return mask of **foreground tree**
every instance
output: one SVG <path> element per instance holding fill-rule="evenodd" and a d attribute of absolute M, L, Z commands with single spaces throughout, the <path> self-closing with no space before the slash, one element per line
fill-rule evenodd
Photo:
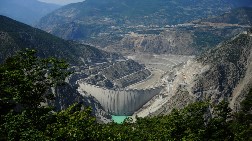
<path fill-rule="evenodd" d="M 50 108 L 42 107 L 41 103 L 45 102 L 47 98 L 51 100 L 54 98 L 51 89 L 59 85 L 63 84 L 64 80 L 71 73 L 67 70 L 68 66 L 64 61 L 53 58 L 41 59 L 36 56 L 36 50 L 27 50 L 19 52 L 15 55 L 7 59 L 4 63 L 0 65 L 0 112 L 1 136 L 13 137 L 10 139 L 17 140 L 24 132 L 20 131 L 32 128 L 45 128 L 46 125 L 44 120 L 49 120 L 50 118 L 48 114 L 51 110 Z M 37 130 L 26 130 L 32 133 L 33 132 L 37 132 Z"/>
<path fill-rule="evenodd" d="M 245 141 L 252 140 L 252 105 L 252 88 L 250 91 L 243 101 L 241 103 L 241 111 L 240 111 L 237 113 L 235 113 L 232 121 L 230 127 L 234 133 L 235 135 L 235 140 L 243 140 Z"/>
<path fill-rule="evenodd" d="M 53 97 L 51 92 L 51 88 L 61 84 L 70 73 L 67 69 L 68 65 L 64 61 L 55 59 L 53 58 L 41 59 L 35 56 L 37 52 L 34 50 L 27 50 L 18 53 L 16 55 L 7 59 L 0 67 L 0 111 L 1 114 L 8 112 L 11 109 L 13 109 L 13 106 L 19 106 L 15 108 L 23 108 L 28 109 L 26 108 L 32 109 L 40 107 L 41 102 L 45 102 L 45 99 L 52 99 Z"/>

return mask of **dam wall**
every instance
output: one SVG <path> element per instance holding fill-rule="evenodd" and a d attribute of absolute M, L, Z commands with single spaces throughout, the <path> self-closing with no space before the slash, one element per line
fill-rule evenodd
<path fill-rule="evenodd" d="M 81 90 L 85 91 L 89 94 L 90 94 L 96 98 L 107 112 L 111 114 L 121 116 L 125 116 L 123 115 L 129 116 L 139 109 L 146 103 L 154 96 L 158 94 L 159 94 L 163 87 L 164 86 L 161 86 L 153 88 L 138 90 L 139 89 L 119 90 L 115 90 L 107 89 L 93 85 L 88 84 L 84 82 L 78 82 L 78 83 Z"/>

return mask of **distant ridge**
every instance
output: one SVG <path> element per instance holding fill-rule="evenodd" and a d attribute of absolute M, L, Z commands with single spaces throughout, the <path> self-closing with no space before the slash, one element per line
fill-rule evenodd
<path fill-rule="evenodd" d="M 118 55 L 105 52 L 90 46 L 82 45 L 72 41 L 67 41 L 59 38 L 43 31 L 32 27 L 22 23 L 16 21 L 4 16 L 0 16 L 0 62 L 4 61 L 8 57 L 12 55 L 17 51 L 27 48 L 36 49 L 40 57 L 47 57 L 51 56 L 53 57 L 62 58 L 68 61 L 69 63 L 77 65 L 79 64 L 83 64 L 83 59 L 87 60 L 89 59 L 94 62 L 98 61 L 106 61 L 106 58 L 111 57 L 118 57 Z"/>
<path fill-rule="evenodd" d="M 205 22 L 220 23 L 236 24 L 245 25 L 252 25 L 252 7 L 239 7 L 241 8 L 234 9 L 227 13 L 223 14 L 222 15 L 209 18 L 201 20 L 201 22 Z"/>
<path fill-rule="evenodd" d="M 59 5 L 46 3 L 38 1 L 39 0 L 1 0 L 0 3 L 0 15 L 4 15 L 12 18 L 19 21 L 30 25 L 34 25 L 35 23 L 39 21 L 39 19 L 47 14 L 60 7 Z"/>
<path fill-rule="evenodd" d="M 248 0 L 244 0 L 240 1 L 236 0 L 215 0 L 214 2 L 210 0 L 144 0 L 88 0 L 79 3 L 71 4 L 67 5 L 53 12 L 42 18 L 37 26 L 38 27 L 57 36 L 61 37 L 65 39 L 83 39 L 97 36 L 102 33 L 111 33 L 112 28 L 116 27 L 119 31 L 126 27 L 136 26 L 140 25 L 151 26 L 155 25 L 159 26 L 172 25 L 183 23 L 205 18 L 222 14 L 222 13 L 230 11 L 230 9 L 246 5 L 251 5 L 252 2 Z"/>

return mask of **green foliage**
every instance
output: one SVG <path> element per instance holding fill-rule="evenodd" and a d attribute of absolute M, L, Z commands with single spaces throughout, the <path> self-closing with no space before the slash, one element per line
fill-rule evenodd
<path fill-rule="evenodd" d="M 0 132 L 1 137 L 7 140 L 90 140 L 93 138 L 90 133 L 94 132 L 95 118 L 89 114 L 91 114 L 91 109 L 87 108 L 83 110 L 80 109 L 80 105 L 75 104 L 68 108 L 58 113 L 52 113 L 50 109 L 46 108 L 42 108 L 34 110 L 25 110 L 20 113 L 11 112 L 4 116 L 4 123 L 0 127 L 1 131 Z"/>
<path fill-rule="evenodd" d="M 53 109 L 49 108 L 41 107 L 41 103 L 48 99 L 52 100 L 54 96 L 51 92 L 51 88 L 63 84 L 64 80 L 71 73 L 67 70 L 68 66 L 64 61 L 55 59 L 53 58 L 41 59 L 35 56 L 36 52 L 35 50 L 27 50 L 19 52 L 15 55 L 7 59 L 4 63 L 0 65 L 0 116 L 1 118 L 0 123 L 1 135 L 4 139 L 13 140 L 18 140 L 22 138 L 26 140 L 25 138 L 29 139 L 36 138 L 43 135 L 43 130 L 46 129 L 46 125 L 51 122 L 52 118 L 50 112 Z"/>
<path fill-rule="evenodd" d="M 208 120 L 206 116 L 209 112 L 209 103 L 198 102 L 190 105 L 184 109 L 180 110 L 173 110 L 170 115 L 150 118 L 137 118 L 137 122 L 125 122 L 121 124 L 112 123 L 108 124 L 98 124 L 95 122 L 95 118 L 90 115 L 91 111 L 90 108 L 85 108 L 81 111 L 81 105 L 76 104 L 63 111 L 53 114 L 49 112 L 44 114 L 40 114 L 44 122 L 40 123 L 42 120 L 31 118 L 26 111 L 16 115 L 12 114 L 8 114 L 6 117 L 6 123 L 3 124 L 5 134 L 8 135 L 8 140 L 18 140 L 16 139 L 25 140 L 27 139 L 46 140 L 109 140 L 113 141 L 136 140 L 142 141 L 149 140 L 191 140 L 195 141 L 208 140 L 250 140 L 251 127 L 248 128 L 242 123 L 237 122 L 237 119 L 233 120 L 225 120 L 230 113 L 222 114 L 216 114 L 215 117 Z M 226 104 L 223 102 L 215 108 L 217 113 L 227 110 Z M 34 121 L 38 120 L 38 122 Z"/>
<path fill-rule="evenodd" d="M 67 70 L 68 65 L 66 65 L 64 61 L 58 60 L 53 58 L 43 59 L 38 58 L 35 56 L 36 50 L 27 50 L 24 52 L 20 52 L 16 55 L 12 57 L 7 59 L 5 63 L 0 66 L 0 100 L 3 105 L 9 104 L 19 106 L 19 108 L 38 108 L 41 102 L 45 102 L 45 98 L 52 99 L 52 95 L 50 91 L 51 87 L 55 87 L 57 85 L 61 84 L 70 73 Z"/>
<path fill-rule="evenodd" d="M 43 108 L 39 108 L 41 109 L 31 110 L 25 110 L 18 114 L 14 112 L 11 112 L 4 116 L 4 123 L 0 126 L 1 130 L 0 135 L 3 136 L 8 140 L 24 140 L 31 139 L 45 138 L 43 130 L 44 131 L 45 129 L 47 124 L 49 124 L 52 120 L 52 115 L 49 114 L 49 109 Z"/>
<path fill-rule="evenodd" d="M 252 136 L 251 138 L 252 132 L 252 112 L 251 114 L 252 108 L 251 110 L 252 104 L 252 89 L 251 89 L 248 95 L 247 94 L 245 98 L 241 103 L 241 111 L 235 114 L 234 119 L 231 125 L 231 128 L 233 132 L 234 132 L 236 136 L 235 137 L 236 140 L 252 140 Z"/>
<path fill-rule="evenodd" d="M 224 101 L 223 101 L 218 104 L 218 105 L 214 107 L 213 116 L 213 118 L 211 118 L 206 129 L 206 133 L 207 138 L 211 139 L 212 140 L 233 140 L 233 138 L 234 134 L 232 132 L 229 127 L 230 124 L 228 120 L 230 120 L 231 116 L 231 110 L 228 106 L 228 103 Z"/>
<path fill-rule="evenodd" d="M 90 115 L 92 110 L 90 108 L 84 109 L 82 112 L 80 108 L 81 105 L 74 104 L 76 105 L 73 105 L 67 109 L 55 114 L 56 120 L 55 122 L 47 126 L 46 133 L 48 135 L 56 140 L 91 140 L 92 138 L 90 137 L 93 127 L 95 123 L 95 118 L 91 116 Z"/>
<path fill-rule="evenodd" d="M 242 110 L 243 112 L 248 114 L 252 112 L 252 88 L 249 93 L 246 97 L 241 103 Z"/>

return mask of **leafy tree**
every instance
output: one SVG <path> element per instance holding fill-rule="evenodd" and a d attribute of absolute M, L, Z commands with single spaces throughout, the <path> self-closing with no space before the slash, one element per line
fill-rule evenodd
<path fill-rule="evenodd" d="M 213 113 L 214 118 L 211 118 L 207 126 L 206 133 L 206 137 L 211 140 L 233 140 L 234 136 L 234 135 L 229 126 L 232 120 L 231 117 L 232 117 L 231 113 L 231 109 L 228 107 L 228 103 L 225 101 L 223 101 L 218 104 L 219 105 L 214 106 Z"/>
<path fill-rule="evenodd" d="M 82 110 L 81 109 L 82 106 L 79 104 L 74 104 L 67 109 L 54 114 L 55 118 L 56 116 L 56 121 L 53 123 L 47 126 L 45 133 L 52 138 L 56 140 L 92 140 L 91 136 L 93 131 L 96 131 L 92 128 L 95 124 L 96 119 L 92 116 L 91 115 L 92 109 L 90 108 L 86 108 Z"/>
<path fill-rule="evenodd" d="M 241 103 L 241 111 L 238 111 L 240 112 L 234 114 L 233 120 L 230 126 L 232 130 L 235 135 L 235 140 L 243 140 L 245 141 L 252 140 L 252 105 L 252 88 L 248 94 L 247 94 L 245 98 Z"/>
<path fill-rule="evenodd" d="M 0 118 L 1 116 L 0 125 L 0 133 L 1 137 L 7 138 L 9 140 L 18 140 L 22 136 L 29 133 L 39 133 L 35 135 L 41 135 L 39 130 L 45 129 L 47 124 L 46 122 L 50 123 L 52 117 L 49 113 L 52 109 L 40 106 L 47 99 L 53 99 L 53 95 L 51 91 L 51 88 L 62 84 L 66 78 L 70 73 L 67 69 L 68 65 L 62 60 L 59 60 L 52 58 L 43 59 L 36 57 L 36 50 L 27 50 L 19 52 L 15 55 L 7 59 L 4 63 L 0 65 Z"/>
<path fill-rule="evenodd" d="M 35 50 L 30 50 L 26 50 L 18 53 L 14 56 L 7 59 L 4 64 L 0 65 L 0 105 L 1 109 L 0 113 L 2 114 L 7 112 L 15 106 L 20 109 L 21 108 L 32 108 L 32 109 L 40 107 L 41 102 L 45 102 L 45 99 L 52 99 L 53 97 L 51 91 L 51 87 L 55 87 L 57 85 L 61 84 L 70 73 L 67 69 L 68 65 L 64 61 L 51 58 L 45 59 L 41 59 L 35 56 L 36 52 Z"/>
<path fill-rule="evenodd" d="M 8 114 L 4 116 L 4 122 L 0 127 L 1 131 L 0 132 L 1 138 L 2 136 L 4 140 L 31 140 L 46 139 L 46 137 L 44 134 L 45 127 L 51 122 L 52 122 L 52 117 L 54 117 L 47 112 L 42 113 L 42 112 L 41 108 L 40 110 L 39 108 L 40 114 L 36 113 L 33 111 L 29 111 L 25 110 L 20 113 L 9 112 Z M 35 111 L 38 112 L 38 111 L 39 110 Z"/>

